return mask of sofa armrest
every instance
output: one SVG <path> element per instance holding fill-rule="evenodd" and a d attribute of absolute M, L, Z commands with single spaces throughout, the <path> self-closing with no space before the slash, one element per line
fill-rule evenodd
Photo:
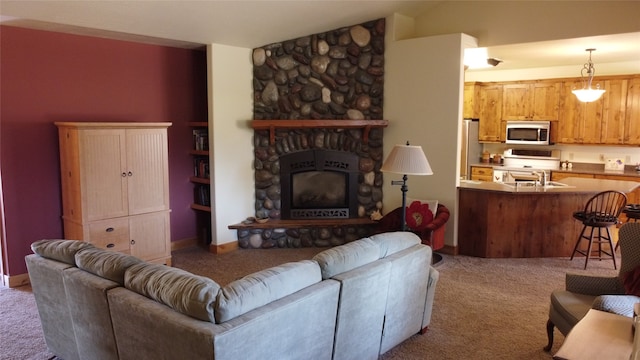
<path fill-rule="evenodd" d="M 439 279 L 439 273 L 434 267 L 430 266 L 429 271 L 429 279 L 427 287 L 427 294 L 426 298 L 424 314 L 423 316 L 421 333 L 424 334 L 427 330 L 430 323 L 431 318 L 433 310 L 434 301 L 436 288 L 437 283 Z"/>
<path fill-rule="evenodd" d="M 589 275 L 573 274 L 566 274 L 565 285 L 566 290 L 572 292 L 587 295 L 597 296 L 605 294 L 615 294 L 620 295 L 624 294 L 624 289 L 618 277 L 606 277 Z"/>

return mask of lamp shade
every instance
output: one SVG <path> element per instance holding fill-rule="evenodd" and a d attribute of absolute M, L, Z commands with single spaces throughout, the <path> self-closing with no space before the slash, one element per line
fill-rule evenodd
<path fill-rule="evenodd" d="M 383 164 L 380 170 L 383 172 L 411 175 L 432 175 L 433 173 L 429 163 L 423 151 L 421 146 L 405 145 L 395 145 L 391 152 Z"/>
<path fill-rule="evenodd" d="M 584 102 L 592 102 L 598 100 L 602 95 L 605 91 L 606 90 L 594 89 L 589 88 L 589 89 L 572 90 L 572 93 L 577 97 L 579 101 Z"/>

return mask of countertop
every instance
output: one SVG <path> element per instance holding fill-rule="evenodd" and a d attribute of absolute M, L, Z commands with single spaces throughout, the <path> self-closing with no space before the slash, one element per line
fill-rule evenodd
<path fill-rule="evenodd" d="M 546 169 L 552 172 L 563 173 L 575 173 L 601 175 L 612 175 L 636 177 L 640 178 L 640 172 L 636 171 L 634 165 L 628 166 L 630 165 L 625 166 L 624 171 L 604 171 L 604 164 L 580 163 L 572 163 L 572 169 L 564 169 L 560 168 L 556 169 Z M 506 167 L 502 164 L 490 163 L 475 163 L 470 166 L 491 167 L 497 170 L 520 170 L 524 171 L 532 169 L 522 168 Z"/>
<path fill-rule="evenodd" d="M 563 187 L 523 186 L 511 186 L 495 182 L 487 182 L 467 180 L 461 180 L 460 184 L 458 188 L 462 189 L 478 191 L 489 191 L 507 193 L 514 193 L 531 194 L 536 193 L 543 194 L 597 193 L 608 190 L 616 190 L 625 193 L 629 193 L 636 189 L 640 184 L 640 182 L 602 179 L 578 178 L 569 177 L 558 181 L 569 186 Z"/>

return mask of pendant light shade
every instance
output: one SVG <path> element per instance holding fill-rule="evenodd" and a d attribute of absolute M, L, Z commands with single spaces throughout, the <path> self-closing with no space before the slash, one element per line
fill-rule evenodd
<path fill-rule="evenodd" d="M 572 90 L 572 94 L 576 95 L 577 99 L 582 102 L 592 102 L 597 100 L 604 94 L 605 90 L 601 90 L 598 83 L 595 89 L 592 89 L 591 85 L 595 74 L 595 69 L 593 63 L 591 59 L 591 53 L 596 50 L 594 48 L 586 49 L 589 53 L 589 58 L 587 63 L 585 63 L 581 71 L 582 85 L 583 85 L 582 89 L 578 89 Z"/>

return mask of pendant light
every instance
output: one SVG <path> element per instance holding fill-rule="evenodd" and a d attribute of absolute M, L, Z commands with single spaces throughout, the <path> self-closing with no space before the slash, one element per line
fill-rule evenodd
<path fill-rule="evenodd" d="M 579 101 L 584 102 L 592 102 L 598 100 L 606 90 L 601 90 L 599 84 L 596 85 L 596 89 L 592 89 L 591 86 L 595 72 L 595 68 L 591 59 L 591 53 L 597 49 L 593 48 L 590 48 L 585 50 L 589 52 L 589 57 L 588 62 L 584 64 L 583 68 L 581 69 L 582 89 L 576 90 L 572 90 L 572 93 L 575 94 Z"/>

